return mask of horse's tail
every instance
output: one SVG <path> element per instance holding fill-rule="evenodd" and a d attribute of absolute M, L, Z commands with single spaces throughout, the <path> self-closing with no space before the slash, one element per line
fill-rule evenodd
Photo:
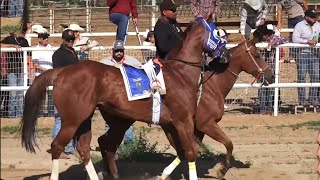
<path fill-rule="evenodd" d="M 33 83 L 29 88 L 26 93 L 25 97 L 23 115 L 20 126 L 21 140 L 22 146 L 24 146 L 28 152 L 32 152 L 35 153 L 34 145 L 38 147 L 35 140 L 36 135 L 35 134 L 36 126 L 37 122 L 37 118 L 42 101 L 42 100 L 45 96 L 46 92 L 46 87 L 52 85 L 54 80 L 57 76 L 61 69 L 52 69 L 43 73 L 35 79 Z"/>

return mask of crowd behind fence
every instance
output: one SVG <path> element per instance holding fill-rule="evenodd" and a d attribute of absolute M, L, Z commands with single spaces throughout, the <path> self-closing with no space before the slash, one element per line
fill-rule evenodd
<path fill-rule="evenodd" d="M 306 80 L 306 83 L 299 83 L 297 76 L 297 59 L 304 53 L 307 48 L 312 56 L 309 61 L 319 61 L 320 55 L 320 45 L 312 47 L 306 45 L 294 44 L 289 43 L 270 49 L 264 44 L 259 44 L 260 53 L 267 61 L 270 66 L 274 71 L 276 78 L 275 83 L 267 87 L 261 87 L 260 83 L 251 84 L 254 77 L 245 73 L 241 73 L 234 87 L 226 99 L 227 111 L 244 111 L 250 113 L 263 113 L 264 111 L 273 113 L 276 117 L 280 113 L 293 113 L 293 107 L 298 105 L 298 87 L 307 87 L 307 97 L 310 88 L 316 88 L 318 99 L 320 95 L 320 79 L 309 83 L 309 76 Z M 41 49 L 40 48 L 21 48 L 17 54 L 11 58 L 16 58 L 16 63 L 7 69 L 15 68 L 14 74 L 9 74 L 4 78 L 1 79 L 2 84 L 1 93 L 1 107 L 2 117 L 20 117 L 22 113 L 24 94 L 35 77 L 31 57 L 38 52 L 43 51 L 47 51 L 53 53 L 58 47 L 46 49 Z M 126 54 L 135 57 L 142 62 L 155 56 L 155 47 L 126 46 Z M 112 51 L 111 47 L 101 47 L 95 47 L 89 51 L 88 59 L 95 61 L 100 61 L 103 57 L 112 56 Z M 49 116 L 53 114 L 53 104 L 51 88 L 50 87 L 40 115 Z M 7 55 L 16 51 L 14 48 L 1 48 L 1 67 L 3 67 L 4 60 L 9 60 Z M 228 49 L 236 45 L 228 44 Z M 318 75 L 320 67 L 318 67 Z M 80 50 L 76 48 L 77 52 Z M 303 69 L 307 71 L 310 69 Z M 305 68 L 311 68 L 307 66 Z"/>

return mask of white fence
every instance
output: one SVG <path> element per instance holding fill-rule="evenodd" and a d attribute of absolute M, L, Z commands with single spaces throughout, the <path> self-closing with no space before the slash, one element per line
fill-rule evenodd
<path fill-rule="evenodd" d="M 317 96 L 317 103 L 320 104 L 319 100 L 320 86 L 319 72 L 320 44 L 315 47 L 310 47 L 306 45 L 294 44 L 289 43 L 272 49 L 271 51 L 267 51 L 265 44 L 258 44 L 262 57 L 263 55 L 274 70 L 276 78 L 275 83 L 267 87 L 263 87 L 258 83 L 251 85 L 251 81 L 255 78 L 245 73 L 241 73 L 234 87 L 226 99 L 226 105 L 229 106 L 228 111 L 243 111 L 249 113 L 260 112 L 272 112 L 275 117 L 279 113 L 289 113 L 299 102 L 299 98 L 298 87 L 307 87 L 316 88 Z M 30 48 L 21 48 L 19 51 L 21 56 L 11 57 L 4 55 L 18 50 L 14 48 L 1 48 L 2 58 L 18 58 L 22 61 L 20 72 L 17 72 L 17 80 L 14 85 L 2 84 L 1 93 L 2 108 L 6 106 L 5 102 L 17 101 L 18 103 L 9 105 L 9 109 L 21 112 L 9 116 L 13 117 L 21 115 L 23 96 L 19 96 L 14 99 L 8 93 L 23 94 L 28 89 L 29 85 L 34 80 L 32 65 L 32 61 L 28 60 L 28 52 L 36 53 L 40 51 L 55 51 L 58 47 L 48 49 Z M 299 81 L 297 73 L 297 63 L 301 57 L 305 57 L 307 52 L 309 54 L 307 57 L 309 62 L 318 62 L 317 72 L 316 73 L 318 78 L 311 83 L 307 77 L 305 83 Z M 130 46 L 126 46 L 126 54 L 135 57 L 142 62 L 147 58 L 155 56 L 155 47 Z M 112 51 L 110 47 L 94 47 L 89 53 L 87 58 L 91 60 L 98 61 L 104 57 L 111 56 Z M 50 114 L 53 108 L 52 97 L 49 97 L 45 107 L 43 107 L 44 114 Z M 306 65 L 304 70 L 300 66 L 300 71 L 306 72 L 310 71 L 310 66 Z M 227 47 L 233 47 L 236 45 L 228 44 Z M 15 68 L 19 67 L 19 62 L 16 63 Z M 2 112 L 9 111 L 10 115 L 10 110 L 3 109 Z M 6 80 L 12 81 L 11 77 Z"/>

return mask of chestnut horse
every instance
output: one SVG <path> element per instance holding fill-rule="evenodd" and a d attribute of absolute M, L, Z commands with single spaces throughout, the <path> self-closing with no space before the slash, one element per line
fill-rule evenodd
<path fill-rule="evenodd" d="M 259 53 L 255 45 L 256 43 L 266 39 L 265 35 L 261 34 L 261 37 L 256 37 L 249 42 L 245 42 L 230 50 L 231 55 L 230 64 L 223 64 L 213 63 L 213 68 L 216 73 L 212 76 L 212 72 L 206 72 L 203 79 L 208 81 L 203 84 L 202 96 L 198 107 L 195 122 L 195 137 L 197 138 L 197 142 L 202 141 L 205 134 L 224 145 L 227 151 L 226 162 L 220 164 L 219 168 L 217 168 L 217 174 L 219 179 L 223 179 L 224 175 L 231 166 L 231 162 L 233 147 L 232 141 L 230 140 L 222 130 L 217 123 L 221 120 L 224 113 L 224 100 L 237 80 L 239 74 L 243 71 L 252 75 L 255 77 L 264 77 L 263 85 L 274 83 L 274 76 L 266 63 Z M 108 117 L 104 117 L 107 122 L 114 125 L 109 131 L 109 132 L 101 136 L 98 140 L 102 155 L 106 164 L 107 171 L 114 177 L 118 177 L 117 168 L 115 163 L 114 154 L 119 144 L 123 138 L 123 133 L 127 130 L 120 122 L 118 117 Z M 181 148 L 180 143 L 175 134 L 172 134 L 173 131 L 168 126 L 162 127 L 171 145 L 177 150 L 178 156 L 162 173 L 161 179 L 166 179 L 179 164 L 184 157 L 183 147 Z M 196 153 L 198 153 L 199 146 L 195 146 Z M 114 140 L 114 139 L 118 139 L 118 143 L 116 145 Z M 123 132 L 120 134 L 116 133 L 118 132 Z M 108 152 L 111 148 L 112 152 Z M 189 179 L 197 179 L 191 177 Z"/>
<path fill-rule="evenodd" d="M 114 159 L 114 154 L 123 137 L 124 133 L 129 126 L 137 120 L 148 123 L 150 122 L 152 111 L 151 113 L 152 99 L 147 99 L 129 102 L 127 99 L 123 81 L 120 71 L 118 69 L 92 61 L 86 61 L 78 64 L 62 68 L 50 70 L 37 77 L 26 93 L 25 99 L 24 110 L 21 125 L 22 143 L 26 150 L 31 152 L 35 152 L 34 146 L 36 145 L 35 136 L 37 117 L 42 100 L 46 92 L 46 87 L 52 85 L 54 88 L 53 93 L 55 106 L 61 116 L 62 122 L 61 130 L 51 144 L 52 154 L 52 168 L 51 179 L 58 180 L 59 170 L 59 157 L 65 146 L 73 137 L 77 138 L 77 149 L 84 163 L 90 178 L 93 179 L 98 179 L 90 158 L 91 122 L 88 118 L 91 117 L 96 107 L 99 107 L 101 113 L 111 128 L 107 136 L 103 136 L 99 138 L 99 142 L 104 160 L 107 161 L 113 176 L 117 178 L 117 170 L 115 164 L 112 164 Z M 205 48 L 199 45 L 204 41 L 205 28 L 199 23 L 195 23 L 185 38 L 180 49 L 177 52 L 175 56 L 163 63 L 163 72 L 165 79 L 167 89 L 167 93 L 163 98 L 160 126 L 164 129 L 170 141 L 174 141 L 173 145 L 177 148 L 178 155 L 188 161 L 190 166 L 190 175 L 191 179 L 197 179 L 194 164 L 197 157 L 198 144 L 194 138 L 195 117 L 197 112 L 197 99 L 198 81 L 202 65 L 205 63 L 201 55 Z M 250 59 L 250 53 L 246 53 L 244 45 L 234 48 L 238 52 L 244 52 L 235 57 L 241 56 L 241 59 Z M 252 60 L 257 63 L 254 59 L 245 62 L 251 64 L 240 64 L 239 70 L 248 70 L 251 66 Z M 264 73 L 271 76 L 271 71 L 268 70 Z M 249 44 L 253 48 L 248 51 L 256 51 L 255 47 Z M 261 62 L 260 66 L 265 65 Z"/>
<path fill-rule="evenodd" d="M 120 123 L 126 130 L 135 120 L 150 123 L 152 114 L 151 110 L 152 104 L 152 99 L 148 99 L 133 101 L 128 101 L 122 76 L 119 69 L 96 62 L 90 61 L 86 61 L 81 63 L 61 68 L 49 70 L 37 77 L 26 93 L 24 107 L 23 116 L 21 122 L 22 145 L 30 152 L 35 152 L 35 130 L 41 101 L 46 92 L 46 86 L 53 85 L 53 90 L 54 104 L 61 116 L 62 122 L 61 130 L 51 144 L 52 154 L 52 168 L 51 179 L 58 179 L 59 169 L 59 158 L 66 144 L 74 137 L 78 138 L 77 149 L 83 161 L 91 179 L 96 179 L 98 178 L 91 161 L 90 156 L 91 126 L 91 121 L 87 120 L 93 113 L 97 105 L 104 117 L 117 117 L 119 121 L 112 123 L 108 123 L 111 129 L 115 124 Z M 193 123 L 196 112 L 196 108 L 198 81 L 203 64 L 205 63 L 202 57 L 203 47 L 197 44 L 201 44 L 204 38 L 204 27 L 198 23 L 186 36 L 174 60 L 163 63 L 163 72 L 167 88 L 167 92 L 163 99 L 160 125 L 164 127 L 167 125 L 172 127 L 177 133 L 179 139 L 184 150 L 186 159 L 190 162 L 194 162 L 197 155 L 194 151 L 193 145 L 195 144 L 193 136 Z M 121 141 L 115 138 L 116 144 L 120 144 Z M 118 134 L 125 133 L 119 131 Z"/>

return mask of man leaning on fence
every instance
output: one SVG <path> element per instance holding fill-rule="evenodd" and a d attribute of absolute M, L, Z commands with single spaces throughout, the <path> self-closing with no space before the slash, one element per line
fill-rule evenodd
<path fill-rule="evenodd" d="M 8 64 L 8 72 L 7 77 L 9 87 L 10 86 L 23 86 L 23 63 L 24 59 L 23 56 L 23 52 L 8 52 L 6 53 L 6 57 Z M 1 47 L 13 47 L 18 49 L 21 47 L 29 47 L 28 41 L 25 38 L 25 34 L 27 30 L 27 28 L 26 27 L 21 30 L 17 30 L 10 33 L 10 36 L 5 37 L 1 42 Z M 8 115 L 10 117 L 18 117 L 22 116 L 23 91 L 11 91 L 9 92 Z"/>
<path fill-rule="evenodd" d="M 313 47 L 318 43 L 319 39 L 320 27 L 320 23 L 316 21 L 316 12 L 310 9 L 305 12 L 305 19 L 297 24 L 294 29 L 292 40 L 295 43 L 307 44 L 311 47 L 303 47 L 297 48 L 296 55 L 295 57 L 297 61 L 298 79 L 298 83 L 306 83 L 306 77 L 307 73 L 309 74 L 311 83 L 316 83 L 320 82 L 319 75 L 320 71 L 319 62 L 319 56 L 316 49 L 320 47 Z M 317 93 L 317 87 L 310 87 L 309 92 L 309 100 L 313 106 L 319 106 L 319 96 Z M 306 97 L 306 87 L 298 87 L 298 98 L 299 104 L 304 106 L 308 104 Z"/>
<path fill-rule="evenodd" d="M 265 1 L 266 0 L 245 0 L 245 1 L 242 8 L 240 16 L 241 17 L 240 22 L 240 32 L 243 39 L 248 40 L 250 39 L 251 30 L 256 28 L 260 25 L 266 24 L 265 23 L 265 21 L 267 17 L 268 10 L 268 6 Z"/>
<path fill-rule="evenodd" d="M 77 24 L 70 24 L 68 28 L 69 29 L 70 29 L 74 32 L 75 36 L 75 40 L 73 46 L 74 47 L 80 47 L 80 51 L 78 52 L 78 56 L 80 61 L 84 60 L 88 60 L 88 51 L 92 48 L 99 45 L 99 44 L 97 41 L 93 40 L 88 37 L 82 37 L 80 36 L 80 32 L 84 32 L 85 30 Z"/>
<path fill-rule="evenodd" d="M 160 7 L 161 16 L 158 20 L 154 28 L 155 43 L 157 51 L 157 56 L 162 59 L 165 59 L 170 50 L 176 47 L 178 43 L 182 41 L 183 37 L 183 32 L 180 27 L 176 20 L 176 14 L 177 6 L 173 1 L 169 0 L 165 0 L 161 2 Z"/>
<path fill-rule="evenodd" d="M 113 66 L 117 68 L 122 64 L 126 64 L 137 68 L 141 68 L 142 65 L 140 61 L 139 61 L 135 58 L 131 56 L 125 55 L 125 53 L 124 42 L 120 40 L 116 40 L 113 45 L 112 54 L 113 55 L 102 59 L 101 62 L 108 65 Z M 124 143 L 127 144 L 132 143 L 134 139 L 134 130 L 132 124 L 126 132 L 125 131 L 124 139 Z M 109 130 L 109 126 L 106 124 L 105 130 L 106 132 Z"/>
<path fill-rule="evenodd" d="M 109 8 L 109 20 L 113 23 L 117 25 L 117 31 L 116 40 L 120 40 L 124 41 L 125 44 L 126 42 L 126 35 L 128 28 L 130 15 L 130 11 L 133 17 L 132 21 L 134 26 L 137 26 L 138 20 L 138 14 L 136 4 L 136 0 L 107 0 L 107 5 Z"/>
<path fill-rule="evenodd" d="M 60 68 L 79 63 L 80 62 L 76 53 L 72 46 L 73 46 L 74 40 L 75 40 L 75 36 L 73 31 L 69 29 L 67 29 L 63 31 L 62 36 L 62 41 L 63 41 L 60 47 L 57 51 L 55 51 L 52 57 L 53 64 L 53 68 Z M 52 136 L 54 140 L 61 128 L 61 118 L 58 111 L 57 111 L 55 107 L 55 119 Z M 73 153 L 75 150 L 75 143 L 77 143 L 73 140 L 71 140 L 66 146 L 64 150 L 64 153 L 61 154 L 60 158 L 64 159 L 68 158 L 67 154 Z"/>

